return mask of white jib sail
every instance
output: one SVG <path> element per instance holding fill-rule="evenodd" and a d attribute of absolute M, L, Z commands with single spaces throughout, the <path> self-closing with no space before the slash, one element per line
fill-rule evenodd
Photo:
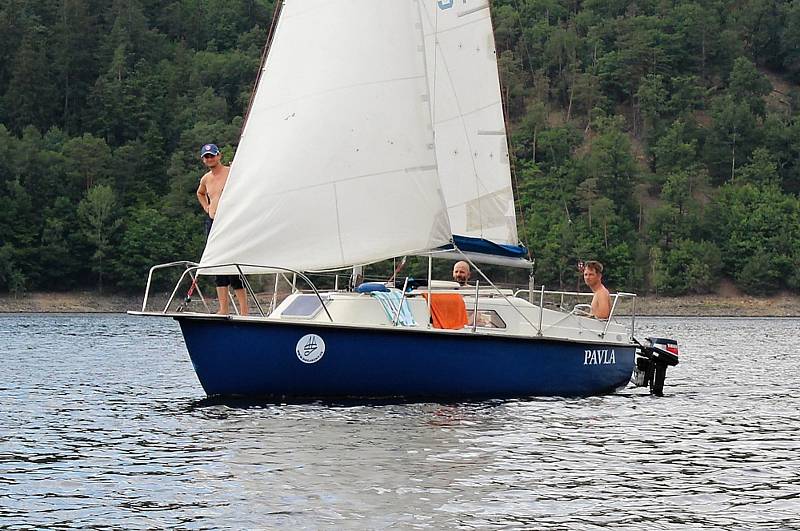
<path fill-rule="evenodd" d="M 495 46 L 488 0 L 427 0 L 424 18 L 427 64 L 433 98 L 432 112 L 439 172 L 453 234 L 483 238 L 499 243 L 518 244 L 518 239 L 505 124 L 501 98 Z"/>
<path fill-rule="evenodd" d="M 340 268 L 430 249 L 450 242 L 451 234 L 436 167 L 419 0 L 351 0 L 335 2 L 327 0 L 286 0 L 272 43 L 200 266 L 211 266 L 232 263 L 285 267 L 308 271 Z M 234 272 L 215 268 L 204 273 Z"/>

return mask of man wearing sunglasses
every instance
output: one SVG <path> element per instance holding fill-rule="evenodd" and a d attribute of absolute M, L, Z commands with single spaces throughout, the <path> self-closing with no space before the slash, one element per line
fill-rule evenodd
<path fill-rule="evenodd" d="M 210 232 L 219 203 L 220 198 L 229 174 L 229 167 L 222 164 L 220 149 L 214 144 L 204 144 L 201 148 L 200 156 L 203 163 L 209 170 L 201 179 L 196 193 L 199 203 L 208 216 L 206 220 L 206 237 Z M 248 315 L 248 305 L 247 296 L 243 286 L 242 279 L 237 275 L 217 275 L 216 280 L 216 287 L 219 304 L 218 314 L 225 315 L 229 314 L 229 286 L 233 286 L 239 305 L 240 315 Z"/>

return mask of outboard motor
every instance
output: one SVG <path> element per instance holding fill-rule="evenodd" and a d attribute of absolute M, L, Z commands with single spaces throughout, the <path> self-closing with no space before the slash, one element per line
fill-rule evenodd
<path fill-rule="evenodd" d="M 636 353 L 636 362 L 631 381 L 637 386 L 649 386 L 651 394 L 658 396 L 663 396 L 663 389 L 667 367 L 677 365 L 679 361 L 679 353 L 677 341 L 671 339 L 647 337 L 644 345 L 638 342 L 639 346 Z"/>

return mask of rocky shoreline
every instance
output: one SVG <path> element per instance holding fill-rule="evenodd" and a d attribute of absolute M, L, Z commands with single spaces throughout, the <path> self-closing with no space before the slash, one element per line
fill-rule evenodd
<path fill-rule="evenodd" d="M 675 297 L 644 296 L 636 299 L 636 314 L 646 316 L 727 316 L 750 317 L 800 317 L 800 295 L 785 293 L 771 297 L 754 297 L 742 295 L 721 295 L 717 294 Z M 94 292 L 70 292 L 68 293 L 29 293 L 17 298 L 6 294 L 0 295 L 0 313 L 121 313 L 131 310 L 141 310 L 142 296 L 130 296 L 114 294 L 101 294 Z M 628 306 L 619 308 L 619 313 L 627 314 L 631 311 Z M 154 309 L 158 304 L 149 304 L 149 309 Z M 160 302 L 161 308 L 165 302 Z"/>

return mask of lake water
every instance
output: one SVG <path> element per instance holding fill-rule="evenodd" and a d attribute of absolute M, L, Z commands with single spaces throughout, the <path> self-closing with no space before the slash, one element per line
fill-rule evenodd
<path fill-rule="evenodd" d="M 647 318 L 636 323 L 640 338 L 652 333 L 680 340 L 682 363 L 668 372 L 664 398 L 653 398 L 642 388 L 596 398 L 512 400 L 456 404 L 350 405 L 253 405 L 208 403 L 196 379 L 175 321 L 114 315 L 11 315 L 0 315 L 0 527 L 8 529 L 54 528 L 177 529 L 423 529 L 588 529 L 604 527 L 635 529 L 800 529 L 800 319 Z"/>

